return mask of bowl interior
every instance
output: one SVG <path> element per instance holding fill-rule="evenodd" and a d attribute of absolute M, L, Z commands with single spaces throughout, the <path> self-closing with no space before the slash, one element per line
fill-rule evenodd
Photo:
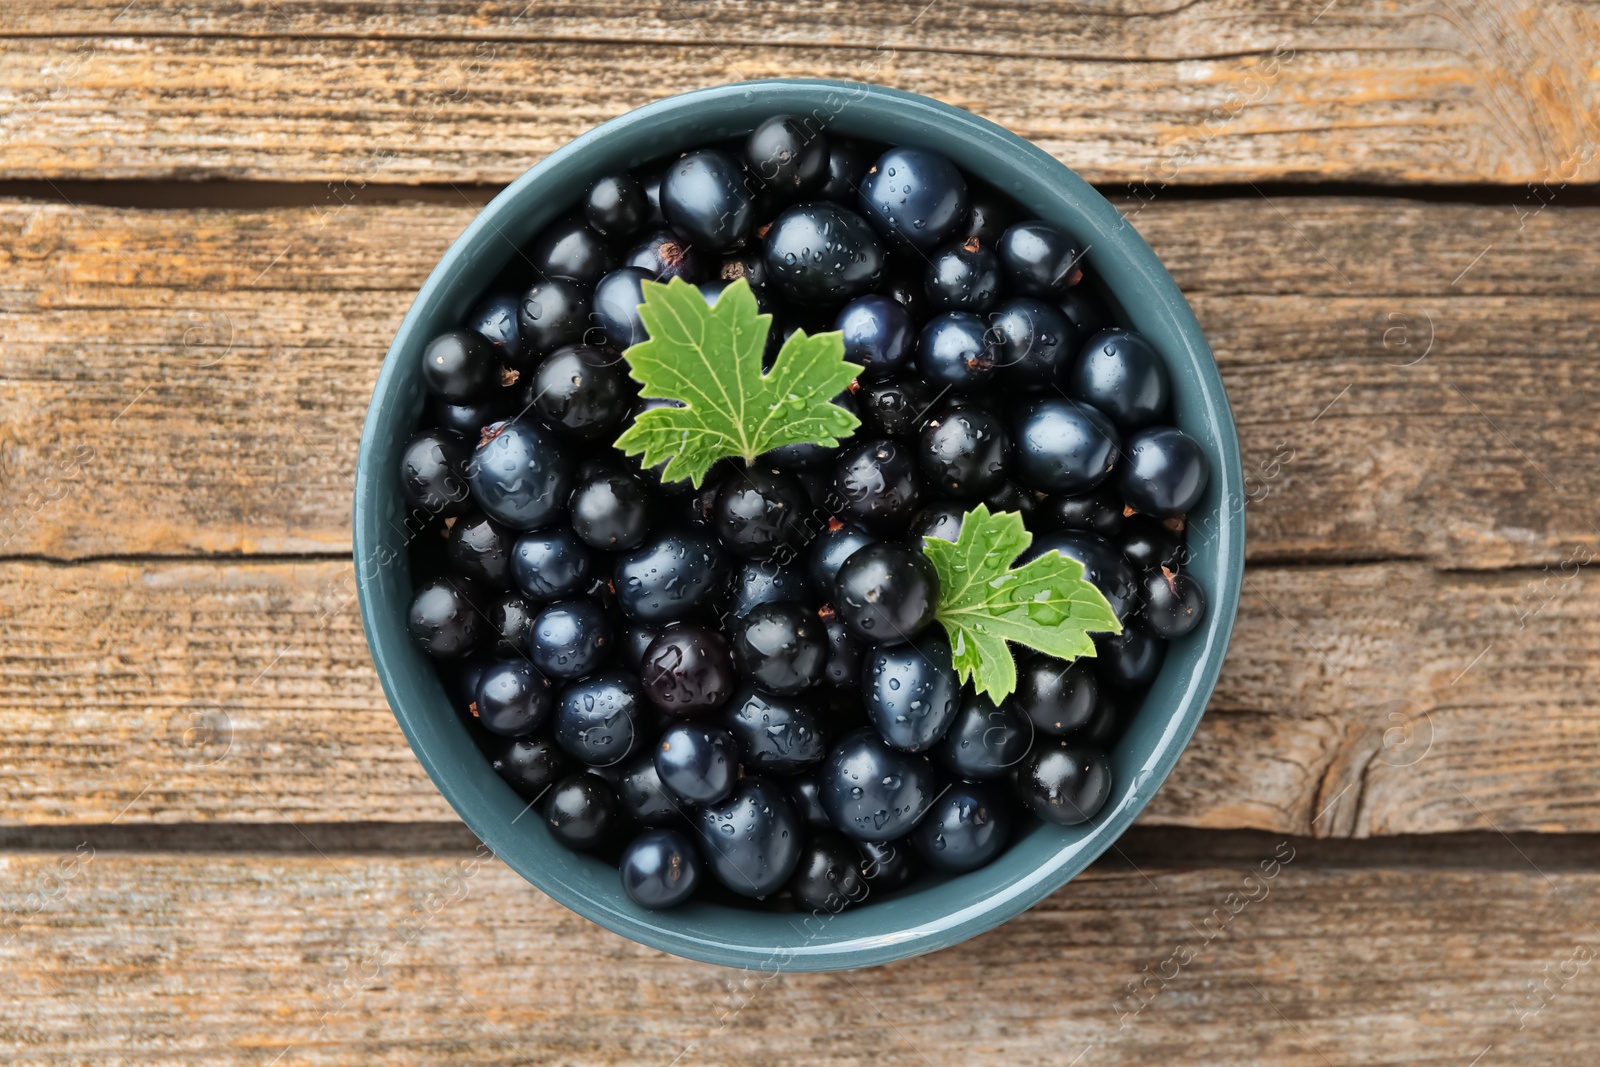
<path fill-rule="evenodd" d="M 818 970 L 871 965 L 955 944 L 1024 910 L 1079 872 L 1120 835 L 1163 782 L 1196 726 L 1215 683 L 1234 619 L 1243 564 L 1242 476 L 1233 421 L 1213 358 L 1188 305 L 1149 247 L 1099 194 L 1041 149 L 993 124 L 931 99 L 875 86 L 819 81 L 774 81 L 723 86 L 669 98 L 613 120 L 552 154 L 499 195 L 456 241 L 424 285 L 387 354 L 365 425 L 358 464 L 354 532 L 358 588 L 370 648 L 391 705 L 420 761 L 469 827 L 511 867 L 562 904 L 618 933 L 683 956 L 721 964 L 767 969 Z M 590 180 L 661 156 L 663 146 L 690 146 L 740 134 L 779 112 L 812 115 L 833 134 L 937 149 L 1038 216 L 1063 226 L 1085 243 L 1089 263 L 1112 297 L 1123 322 L 1145 334 L 1165 358 L 1173 378 L 1177 424 L 1203 445 L 1213 472 L 1204 500 L 1190 515 L 1190 570 L 1210 594 L 1211 610 L 1199 630 L 1171 645 L 1160 676 L 1113 754 L 1114 788 L 1103 813 L 1089 825 L 1070 829 L 1024 823 L 1018 840 L 995 862 L 972 874 L 921 883 L 915 889 L 835 915 L 776 914 L 700 902 L 656 914 L 629 902 L 611 865 L 567 851 L 549 836 L 540 818 L 490 769 L 447 697 L 431 662 L 412 646 L 404 626 L 411 588 L 406 549 L 410 536 L 394 472 L 423 405 L 419 351 L 434 334 L 455 326 L 530 237 L 579 198 Z"/>

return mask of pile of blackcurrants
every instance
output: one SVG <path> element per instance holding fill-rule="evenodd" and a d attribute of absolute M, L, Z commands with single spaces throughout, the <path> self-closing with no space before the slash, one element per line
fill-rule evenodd
<path fill-rule="evenodd" d="M 694 149 L 648 171 L 597 180 L 574 210 L 540 231 L 462 328 L 434 338 L 423 354 L 426 412 L 401 461 L 415 589 L 409 632 L 431 657 L 493 767 L 543 818 L 557 841 L 618 863 L 626 893 L 645 908 L 671 907 L 695 893 L 830 911 L 906 886 L 925 868 L 939 874 L 976 870 L 1006 849 L 1020 815 L 1067 826 L 1093 819 L 1112 790 L 1108 753 L 1161 666 L 1167 640 L 1189 634 L 1205 613 L 1204 593 L 1185 571 L 1184 519 L 1204 491 L 1208 468 L 1199 444 L 1171 425 L 1171 380 L 1160 356 L 1140 334 L 1116 327 L 1074 240 L 928 150 L 844 141 L 793 117 L 773 117 L 740 142 Z M 836 448 L 803 443 L 714 467 L 700 488 L 663 480 L 612 446 L 635 413 L 681 400 L 639 397 L 622 352 L 646 337 L 638 309 L 645 280 L 696 283 L 709 303 L 742 278 L 773 317 L 768 362 L 791 331 L 842 331 L 846 359 L 866 368 L 838 400 L 863 426 Z M 1097 639 L 1097 658 L 1067 662 L 1019 650 L 1018 690 L 997 705 L 959 683 L 946 633 L 933 620 L 939 580 L 920 550 L 924 537 L 953 539 L 976 504 L 1021 515 L 1035 537 L 1029 557 L 1054 549 L 1081 562 L 1125 627 Z"/>

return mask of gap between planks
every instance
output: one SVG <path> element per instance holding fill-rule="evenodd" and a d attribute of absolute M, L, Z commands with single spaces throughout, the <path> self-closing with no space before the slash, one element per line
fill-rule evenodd
<path fill-rule="evenodd" d="M 203 178 L 190 181 L 155 179 L 0 180 L 0 198 L 49 201 L 100 207 L 157 210 L 195 210 L 218 209 L 255 210 L 319 206 L 328 202 L 331 182 L 303 180 L 277 181 L 253 179 Z M 1514 208 L 1539 205 L 1557 197 L 1564 208 L 1600 207 L 1600 185 L 1559 185 L 1540 192 L 1523 183 L 1493 184 L 1400 184 L 1309 181 L 1291 181 L 1171 183 L 1159 190 L 1162 201 L 1177 202 L 1253 199 L 1347 198 Z M 503 183 L 372 183 L 359 185 L 361 200 L 368 204 L 431 203 L 484 207 L 507 186 Z M 1138 202 L 1125 183 L 1094 183 L 1095 190 L 1121 208 L 1133 208 Z"/>
<path fill-rule="evenodd" d="M 1294 847 L 1297 864 L 1307 867 L 1376 870 L 1474 870 L 1521 871 L 1600 872 L 1600 832 L 1543 834 L 1526 832 L 1462 831 L 1355 839 L 1319 838 L 1257 830 L 1227 830 L 1135 825 L 1094 862 L 1103 867 L 1127 871 L 1156 866 L 1166 870 L 1207 869 L 1253 864 L 1282 841 Z M 473 854 L 482 848 L 479 839 L 461 822 L 429 821 L 408 823 L 376 822 L 335 823 L 297 822 L 266 824 L 183 823 L 158 825 L 72 824 L 45 826 L 0 826 L 0 854 L 57 853 L 87 846 L 95 851 L 136 854 L 266 854 L 336 856 Z"/>

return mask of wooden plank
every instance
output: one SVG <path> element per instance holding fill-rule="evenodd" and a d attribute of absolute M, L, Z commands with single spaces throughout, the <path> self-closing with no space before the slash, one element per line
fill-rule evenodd
<path fill-rule="evenodd" d="M 1399 182 L 1571 180 L 1572 164 L 1593 165 L 1596 89 L 1587 69 L 1600 29 L 1582 4 L 1507 0 L 1444 11 L 1421 1 L 1354 0 L 1320 11 L 1257 0 L 1083 8 L 1024 3 L 796 5 L 723 1 L 714 4 L 440 3 L 397 9 L 327 2 L 150 5 L 97 2 L 66 10 L 31 0 L 7 11 L 6 31 L 18 35 L 0 58 L 0 91 L 17 103 L 0 129 L 0 174 L 9 177 L 245 177 L 304 180 L 503 182 L 577 133 L 651 99 L 705 85 L 763 77 L 810 76 L 876 81 L 932 95 L 985 115 L 1033 139 L 1096 181 L 1166 184 L 1278 178 Z"/>
<path fill-rule="evenodd" d="M 1150 822 L 1344 837 L 1463 830 L 1600 831 L 1600 621 L 1590 599 L 1596 580 L 1588 570 L 1441 575 L 1420 564 L 1399 564 L 1251 569 L 1232 649 L 1213 705 L 1174 776 L 1145 817 Z M 356 614 L 350 569 L 343 563 L 102 563 L 74 565 L 0 564 L 0 774 L 5 778 L 0 824 L 450 820 L 452 815 L 407 750 L 373 674 Z"/>
<path fill-rule="evenodd" d="M 76 0 L 55 6 L 44 0 L 16 0 L 7 6 L 5 36 L 148 36 L 358 38 L 364 39 L 634 41 L 768 43 L 875 49 L 884 44 L 930 50 L 1059 58 L 1098 53 L 1114 55 L 1113 45 L 1135 55 L 1174 56 L 1178 44 L 1239 50 L 1272 45 L 1289 33 L 1302 33 L 1322 47 L 1358 45 L 1388 18 L 1412 20 L 1421 41 L 1431 45 L 1468 30 L 1450 26 L 1438 9 L 1419 4 L 1384 6 L 1364 0 L 1345 0 L 1327 11 L 1236 0 L 1208 0 L 1177 7 L 1148 2 L 1089 3 L 1070 8 L 1024 0 L 940 3 L 928 9 L 913 0 L 787 5 L 771 0 L 710 0 L 690 6 L 659 2 L 549 0 L 534 7 L 522 0 L 430 0 L 400 8 L 352 0 L 236 0 L 225 9 L 197 0 L 128 4 L 119 0 Z M 1519 8 L 1502 2 L 1487 17 L 1511 22 Z M 1516 28 L 1553 43 L 1540 29 L 1501 25 L 1499 38 Z M 1478 42 L 1480 52 L 1497 43 L 1509 53 L 1518 42 L 1492 39 Z"/>
<path fill-rule="evenodd" d="M 0 898 L 10 910 L 0 982 L 8 1007 L 0 1048 L 19 1067 L 112 1063 L 262 1065 L 617 1063 L 958 1065 L 971 1063 L 1138 1065 L 1352 1064 L 1587 1063 L 1596 1056 L 1595 930 L 1586 918 L 1600 875 L 1572 872 L 1357 869 L 1318 866 L 1284 841 L 1235 866 L 1187 869 L 1096 867 L 1023 916 L 954 949 L 874 970 L 818 975 L 730 970 L 685 962 L 630 943 L 574 916 L 527 886 L 492 857 L 252 856 L 91 853 L 10 854 L 0 859 Z"/>
<path fill-rule="evenodd" d="M 1253 560 L 1426 558 L 1448 568 L 1547 564 L 1595 544 L 1600 480 L 1592 419 L 1600 338 L 1600 210 L 1423 204 L 1390 199 L 1242 200 L 1130 203 L 1133 216 L 1190 296 L 1220 360 L 1237 416 L 1250 479 L 1249 550 Z M 361 421 L 385 346 L 425 273 L 473 213 L 467 206 L 359 204 L 350 207 L 174 212 L 0 201 L 0 374 L 0 554 L 75 558 L 115 554 L 290 553 L 348 551 L 351 484 Z"/>

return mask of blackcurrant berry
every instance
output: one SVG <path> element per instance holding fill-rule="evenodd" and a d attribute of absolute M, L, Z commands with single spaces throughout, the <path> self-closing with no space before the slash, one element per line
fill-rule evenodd
<path fill-rule="evenodd" d="M 994 339 L 999 380 L 1003 386 L 1012 386 L 1022 389 L 1039 389 L 1055 386 L 1080 346 L 1081 334 L 1055 306 L 1031 297 L 1023 297 L 1005 301 L 990 316 L 991 335 Z"/>
<path fill-rule="evenodd" d="M 933 537 L 953 542 L 958 540 L 965 515 L 970 506 L 965 501 L 939 500 L 923 508 L 914 516 L 910 526 L 909 539 L 914 546 L 920 547 L 923 538 Z"/>
<path fill-rule="evenodd" d="M 510 555 L 510 573 L 515 586 L 534 600 L 547 601 L 572 596 L 587 587 L 592 567 L 590 552 L 568 528 L 552 528 L 547 530 L 521 534 L 513 544 Z"/>
<path fill-rule="evenodd" d="M 465 582 L 442 579 L 421 585 L 414 594 L 408 613 L 408 627 L 411 637 L 424 652 L 438 659 L 457 659 L 469 653 L 477 643 L 484 627 L 484 620 L 469 596 Z"/>
<path fill-rule="evenodd" d="M 625 257 L 624 266 L 646 270 L 653 280 L 665 282 L 677 277 L 694 285 L 709 277 L 711 261 L 707 254 L 695 248 L 673 230 L 661 229 L 649 235 L 632 248 Z"/>
<path fill-rule="evenodd" d="M 1027 402 L 1015 413 L 1012 431 L 1017 479 L 1031 488 L 1050 493 L 1082 494 L 1094 489 L 1110 475 L 1119 456 L 1120 438 L 1111 422 L 1091 406 L 1057 397 L 1045 397 Z"/>
<path fill-rule="evenodd" d="M 592 767 L 613 767 L 647 746 L 648 711 L 638 679 L 624 670 L 604 670 L 568 684 L 556 701 L 553 734 L 560 747 L 575 760 Z"/>
<path fill-rule="evenodd" d="M 1093 493 L 1078 496 L 1062 495 L 1051 496 L 1040 504 L 1036 514 L 1036 526 L 1042 530 L 1085 530 L 1109 538 L 1115 538 L 1123 528 L 1125 522 L 1124 505 L 1112 486 L 1104 484 Z"/>
<path fill-rule="evenodd" d="M 598 475 L 580 484 L 574 491 L 569 503 L 569 509 L 573 531 L 586 545 L 603 550 L 629 550 L 637 547 L 649 533 L 653 517 L 653 507 L 648 493 L 636 478 L 626 474 L 611 472 Z"/>
<path fill-rule="evenodd" d="M 699 608 L 711 606 L 727 587 L 730 571 L 727 560 L 719 543 L 707 534 L 691 530 L 679 530 L 660 535 L 619 559 L 615 569 L 615 592 L 622 611 L 631 618 L 646 623 L 669 622 L 683 618 Z"/>
<path fill-rule="evenodd" d="M 1141 334 L 1114 328 L 1095 334 L 1083 346 L 1066 378 L 1065 385 L 1070 395 L 1101 410 L 1124 432 L 1141 429 L 1159 422 L 1167 415 L 1170 401 L 1170 384 L 1166 365 L 1150 343 Z"/>
<path fill-rule="evenodd" d="M 618 656 L 620 664 L 627 669 L 637 674 L 642 666 L 644 655 L 649 646 L 660 633 L 659 629 L 635 624 L 624 628 L 618 638 Z"/>
<path fill-rule="evenodd" d="M 957 233 L 957 239 L 962 240 L 975 237 L 987 248 L 995 248 L 1006 230 L 1017 220 L 1017 210 L 1004 195 L 991 188 L 976 186 L 969 184 L 969 206 L 966 220 Z"/>
<path fill-rule="evenodd" d="M 572 466 L 551 434 L 526 418 L 489 426 L 471 461 L 469 472 L 472 496 L 487 515 L 516 530 L 533 530 L 552 522 L 569 496 L 572 483 Z"/>
<path fill-rule="evenodd" d="M 1183 535 L 1167 525 L 1171 520 L 1158 520 L 1142 515 L 1132 515 L 1123 521 L 1118 543 L 1126 558 L 1138 569 L 1144 571 L 1158 570 L 1163 567 L 1178 570 L 1187 563 L 1187 553 Z"/>
<path fill-rule="evenodd" d="M 943 391 L 943 387 L 931 386 L 916 376 L 900 375 L 884 381 L 863 383 L 859 392 L 859 415 L 864 422 L 859 434 L 864 437 L 890 437 L 909 438 L 914 436 Z"/>
<path fill-rule="evenodd" d="M 725 256 L 716 273 L 716 279 L 726 285 L 741 280 L 746 281 L 758 298 L 758 304 L 761 300 L 768 280 L 766 272 L 764 256 L 760 249 L 751 248 Z"/>
<path fill-rule="evenodd" d="M 518 737 L 532 734 L 545 720 L 552 705 L 548 681 L 523 659 L 499 661 L 488 666 L 480 677 L 475 700 L 479 722 L 491 732 L 505 736 Z"/>
<path fill-rule="evenodd" d="M 810 837 L 803 848 L 798 865 L 789 887 L 797 908 L 808 910 L 815 914 L 833 915 L 866 898 L 870 891 L 860 870 L 859 853 L 851 842 L 837 834 L 824 832 Z"/>
<path fill-rule="evenodd" d="M 611 624 L 598 604 L 588 599 L 573 599 L 555 602 L 543 609 L 534 621 L 527 650 L 529 658 L 540 671 L 553 678 L 577 678 L 594 670 L 611 651 L 613 637 Z"/>
<path fill-rule="evenodd" d="M 730 798 L 700 809 L 697 828 L 709 866 L 720 883 L 738 895 L 761 898 L 778 890 L 789 880 L 799 862 L 802 833 L 801 822 L 784 790 L 778 784 L 754 776 L 741 779 Z"/>
<path fill-rule="evenodd" d="M 835 616 L 824 619 L 829 648 L 829 655 L 824 677 L 825 685 L 835 691 L 858 691 L 863 666 L 865 650 L 863 643 Z"/>
<path fill-rule="evenodd" d="M 1159 518 L 1170 518 L 1184 515 L 1199 502 L 1208 482 L 1208 464 L 1204 451 L 1194 439 L 1176 429 L 1165 427 L 1141 431 L 1127 441 L 1124 460 L 1119 471 L 1117 484 L 1127 504 L 1135 511 Z"/>
<path fill-rule="evenodd" d="M 748 768 L 763 774 L 792 775 L 811 768 L 822 759 L 826 751 L 823 732 L 815 709 L 803 698 L 773 694 L 747 686 L 733 695 L 719 719 L 737 741 L 741 759 Z"/>
<path fill-rule="evenodd" d="M 641 677 L 646 695 L 652 704 L 664 711 L 680 717 L 696 716 L 715 710 L 725 702 L 735 687 L 736 676 L 727 643 L 721 634 L 702 625 L 678 624 L 665 629 L 646 649 L 641 666 Z"/>
<path fill-rule="evenodd" d="M 570 850 L 585 851 L 605 845 L 620 823 L 617 801 L 608 784 L 598 776 L 586 772 L 570 775 L 556 784 L 549 793 L 545 809 L 546 822 L 553 836 Z"/>
<path fill-rule="evenodd" d="M 939 580 L 933 566 L 921 552 L 890 543 L 878 543 L 864 547 L 851 555 L 839 570 L 834 587 L 833 605 L 840 620 L 863 639 L 884 646 L 909 641 L 932 622 L 938 604 Z"/>
<path fill-rule="evenodd" d="M 647 225 L 661 227 L 666 226 L 666 220 L 660 205 L 660 192 L 662 180 L 664 176 L 664 168 L 655 168 L 638 176 L 648 205 Z"/>
<path fill-rule="evenodd" d="M 989 311 L 998 299 L 1001 286 L 999 262 L 993 253 L 976 238 L 969 238 L 964 241 L 947 245 L 934 253 L 926 270 L 924 284 L 930 307 L 936 311 L 961 311 L 981 313 Z"/>
<path fill-rule="evenodd" d="M 480 399 L 499 383 L 498 351 L 487 339 L 474 330 L 452 330 L 435 337 L 424 349 L 422 359 L 422 375 L 424 384 L 431 393 L 451 403 L 462 404 Z"/>
<path fill-rule="evenodd" d="M 486 299 L 474 308 L 466 320 L 467 327 L 479 333 L 496 348 L 500 365 L 520 370 L 531 370 L 533 353 L 526 350 L 519 325 L 519 300 L 511 294 L 497 294 Z"/>
<path fill-rule="evenodd" d="M 1009 843 L 1012 822 L 1010 810 L 1004 795 L 998 788 L 983 783 L 957 782 L 936 799 L 925 816 L 909 836 L 909 840 L 924 863 L 935 870 L 950 873 L 962 873 L 978 869 L 992 861 Z"/>
<path fill-rule="evenodd" d="M 1055 737 L 1062 737 L 1083 728 L 1089 721 L 1100 695 L 1100 689 L 1095 676 L 1084 661 L 1067 661 L 1045 655 L 1037 655 L 1019 664 L 1017 689 L 1007 704 L 1025 717 L 1040 734 Z"/>
<path fill-rule="evenodd" d="M 562 278 L 551 278 L 535 284 L 523 295 L 519 303 L 518 319 L 522 336 L 532 355 L 541 356 L 558 348 L 583 342 L 590 323 L 591 303 L 588 289 L 572 281 Z"/>
<path fill-rule="evenodd" d="M 650 207 L 642 185 L 637 178 L 630 174 L 623 173 L 602 178 L 591 184 L 585 196 L 584 213 L 591 228 L 610 241 L 618 241 L 630 236 L 644 225 L 649 215 Z"/>
<path fill-rule="evenodd" d="M 1033 725 L 1008 702 L 998 706 L 983 695 L 966 695 L 954 721 L 936 750 L 935 760 L 956 777 L 971 781 L 986 780 L 1001 777 L 1025 756 L 1035 736 Z"/>
<path fill-rule="evenodd" d="M 988 384 L 994 376 L 999 356 L 996 346 L 997 337 L 977 314 L 957 311 L 936 315 L 921 328 L 914 363 L 926 381 L 936 387 L 960 393 L 974 391 Z"/>
<path fill-rule="evenodd" d="M 741 619 L 759 605 L 780 601 L 811 603 L 815 597 L 811 583 L 798 563 L 779 565 L 773 560 L 747 561 L 735 572 L 726 605 L 725 615 L 732 620 Z"/>
<path fill-rule="evenodd" d="M 449 693 L 460 709 L 470 715 L 471 705 L 476 702 L 477 686 L 485 670 L 499 658 L 481 653 L 474 653 L 452 663 L 441 663 L 441 677 L 450 674 Z"/>
<path fill-rule="evenodd" d="M 781 555 L 791 558 L 805 532 L 804 521 L 810 509 L 809 498 L 803 486 L 793 474 L 770 468 L 753 467 L 727 477 L 718 495 L 714 513 L 715 527 L 724 545 L 734 553 L 747 559 L 768 559 Z"/>
<path fill-rule="evenodd" d="M 925 264 L 919 260 L 918 264 L 901 266 L 898 261 L 891 257 L 884 280 L 878 292 L 904 307 L 914 328 L 918 328 L 930 315 L 925 294 L 923 271 Z"/>
<path fill-rule="evenodd" d="M 575 345 L 559 349 L 546 358 L 535 373 L 533 387 L 536 392 L 534 406 L 541 418 L 554 429 L 571 437 L 589 440 L 609 437 L 619 428 L 633 401 L 625 369 L 613 353 L 585 345 Z"/>
<path fill-rule="evenodd" d="M 861 377 L 880 380 L 905 365 L 914 350 L 916 337 L 910 317 L 903 306 L 887 297 L 875 293 L 855 298 L 841 310 L 834 323 L 834 328 L 843 334 L 845 360 L 862 365 Z"/>
<path fill-rule="evenodd" d="M 1157 636 L 1168 639 L 1182 637 L 1193 631 L 1204 618 L 1206 603 L 1203 589 L 1189 575 L 1163 567 L 1160 571 L 1147 573 L 1141 584 L 1141 602 L 1138 621 Z"/>
<path fill-rule="evenodd" d="M 1063 313 L 1083 337 L 1089 337 L 1114 325 L 1113 315 L 1104 300 L 1080 286 L 1070 290 L 1056 302 Z"/>
<path fill-rule="evenodd" d="M 626 848 L 618 866 L 624 890 L 632 901 L 642 907 L 654 910 L 670 908 L 681 904 L 693 895 L 699 883 L 700 859 L 688 836 L 674 829 L 652 829 L 638 835 Z"/>
<path fill-rule="evenodd" d="M 762 604 L 751 609 L 735 628 L 731 642 L 735 664 L 744 678 L 767 692 L 777 695 L 792 695 L 813 687 L 823 680 L 828 652 L 825 629 L 820 620 L 797 603 L 780 601 Z"/>
<path fill-rule="evenodd" d="M 484 427 L 501 420 L 507 414 L 506 391 L 502 390 L 491 394 L 488 398 L 468 404 L 455 405 L 433 396 L 428 397 L 425 406 L 424 424 L 442 430 L 456 433 L 462 436 L 464 441 L 477 441 Z"/>
<path fill-rule="evenodd" d="M 632 756 L 620 766 L 614 787 L 623 813 L 639 825 L 649 827 L 678 827 L 688 814 L 681 802 L 666 791 L 656 770 L 652 745 Z"/>
<path fill-rule="evenodd" d="M 1006 230 L 998 245 L 998 253 L 1010 285 L 1018 293 L 1039 297 L 1060 298 L 1081 279 L 1082 273 L 1079 264 L 1081 253 L 1079 244 L 1062 229 L 1050 223 L 1036 220 L 1013 225 Z"/>
<path fill-rule="evenodd" d="M 545 738 L 523 738 L 507 739 L 497 738 L 491 741 L 488 754 L 494 771 L 504 780 L 527 802 L 537 802 L 555 782 L 569 773 L 566 760 L 552 740 Z"/>
<path fill-rule="evenodd" d="M 824 597 L 831 597 L 839 569 L 850 556 L 860 549 L 877 541 L 861 525 L 830 518 L 826 528 L 812 541 L 808 551 L 808 571 L 811 582 Z"/>
<path fill-rule="evenodd" d="M 779 115 L 766 120 L 749 135 L 744 148 L 746 165 L 761 182 L 774 188 L 780 197 L 791 198 L 821 184 L 828 174 L 829 142 L 814 121 L 795 116 Z"/>
<path fill-rule="evenodd" d="M 868 440 L 845 452 L 835 469 L 834 488 L 840 500 L 839 517 L 857 521 L 873 530 L 892 531 L 904 524 L 914 512 L 919 502 L 920 494 L 912 451 L 890 439 Z"/>
<path fill-rule="evenodd" d="M 853 204 L 858 199 L 860 183 L 882 150 L 857 141 L 830 136 L 826 178 L 817 192 L 819 198 Z"/>
<path fill-rule="evenodd" d="M 790 778 L 787 783 L 788 793 L 797 813 L 806 827 L 810 829 L 833 829 L 825 809 L 821 805 L 817 784 L 814 777 L 807 775 Z"/>
<path fill-rule="evenodd" d="M 884 251 L 873 229 L 858 214 L 830 202 L 807 202 L 787 209 L 775 219 L 765 236 L 765 263 L 770 285 L 790 302 L 821 307 L 837 307 L 875 288 L 883 277 Z"/>
<path fill-rule="evenodd" d="M 622 267 L 604 276 L 596 286 L 592 300 L 592 320 L 607 345 L 619 352 L 649 339 L 638 310 L 643 301 L 641 285 L 654 277 L 642 267 Z M 566 343 L 593 343 L 597 340 L 587 330 L 575 340 Z"/>
<path fill-rule="evenodd" d="M 918 458 L 922 473 L 936 491 L 968 499 L 980 499 L 997 488 L 1004 481 L 1007 461 L 1010 449 L 1008 436 L 999 418 L 980 408 L 970 407 L 948 408 L 935 415 L 923 428 L 919 437 Z"/>
<path fill-rule="evenodd" d="M 670 794 L 686 805 L 715 804 L 730 795 L 738 776 L 738 747 L 732 734 L 725 729 L 682 723 L 669 726 L 655 743 L 653 759 L 662 784 Z"/>
<path fill-rule="evenodd" d="M 872 894 L 891 893 L 910 884 L 921 871 L 913 850 L 906 839 L 885 841 L 870 841 L 858 840 L 854 842 L 861 855 L 860 869 Z"/>
<path fill-rule="evenodd" d="M 492 600 L 486 610 L 489 631 L 495 638 L 493 649 L 496 655 L 504 657 L 523 656 L 538 609 L 519 592 L 502 592 Z"/>
<path fill-rule="evenodd" d="M 697 287 L 708 306 L 715 307 L 722 295 L 733 282 L 721 278 L 711 281 L 700 283 Z M 756 299 L 758 312 L 766 314 L 771 312 L 771 308 L 764 291 L 752 289 L 752 294 Z"/>
<path fill-rule="evenodd" d="M 1097 635 L 1095 641 L 1097 653 L 1093 662 L 1097 678 L 1103 685 L 1125 693 L 1143 692 L 1154 682 L 1160 671 L 1166 651 L 1166 640 L 1132 627 L 1125 627 L 1120 635 Z"/>
<path fill-rule="evenodd" d="M 471 444 L 458 434 L 440 430 L 424 430 L 413 437 L 402 453 L 400 475 L 401 488 L 409 503 L 433 516 L 460 516 L 471 507 L 468 474 L 473 454 Z"/>
<path fill-rule="evenodd" d="M 663 178 L 660 195 L 662 211 L 671 227 L 695 246 L 714 252 L 728 252 L 743 246 L 749 238 L 756 217 L 751 191 L 745 187 L 745 176 L 739 162 L 726 153 L 716 149 L 702 149 L 687 154 L 669 165 Z"/>
<path fill-rule="evenodd" d="M 870 653 L 862 685 L 866 716 L 882 738 L 895 748 L 911 752 L 927 752 L 944 737 L 960 709 L 961 686 L 952 662 L 949 642 L 936 633 L 914 643 L 880 646 Z"/>
<path fill-rule="evenodd" d="M 919 148 L 897 147 L 882 154 L 860 183 L 859 203 L 871 224 L 887 237 L 920 249 L 929 250 L 951 239 L 963 223 L 967 209 L 967 185 L 960 172 L 947 158 L 934 152 Z"/>
<path fill-rule="evenodd" d="M 1108 690 L 1103 688 L 1089 720 L 1083 728 L 1073 733 L 1068 739 L 1072 744 L 1105 752 L 1110 751 L 1126 725 L 1125 716 Z"/>
<path fill-rule="evenodd" d="M 930 807 L 938 790 L 934 770 L 927 757 L 893 749 L 870 729 L 860 729 L 842 739 L 827 756 L 818 775 L 819 796 L 834 825 L 847 836 L 860 841 L 887 842 L 903 836 L 913 828 Z"/>
<path fill-rule="evenodd" d="M 481 513 L 460 516 L 452 525 L 447 540 L 447 559 L 453 569 L 489 589 L 504 590 L 511 586 L 510 555 L 514 534 Z"/>
<path fill-rule="evenodd" d="M 564 278 L 591 288 L 602 276 L 617 266 L 608 243 L 581 218 L 568 218 L 551 224 L 535 238 L 527 253 L 527 260 L 541 278 Z"/>
<path fill-rule="evenodd" d="M 1103 753 L 1064 742 L 1038 744 L 1017 768 L 1014 781 L 1018 797 L 1037 817 L 1054 824 L 1064 826 L 1078 825 L 1094 818 L 1110 795 L 1112 780 L 1110 764 Z"/>

